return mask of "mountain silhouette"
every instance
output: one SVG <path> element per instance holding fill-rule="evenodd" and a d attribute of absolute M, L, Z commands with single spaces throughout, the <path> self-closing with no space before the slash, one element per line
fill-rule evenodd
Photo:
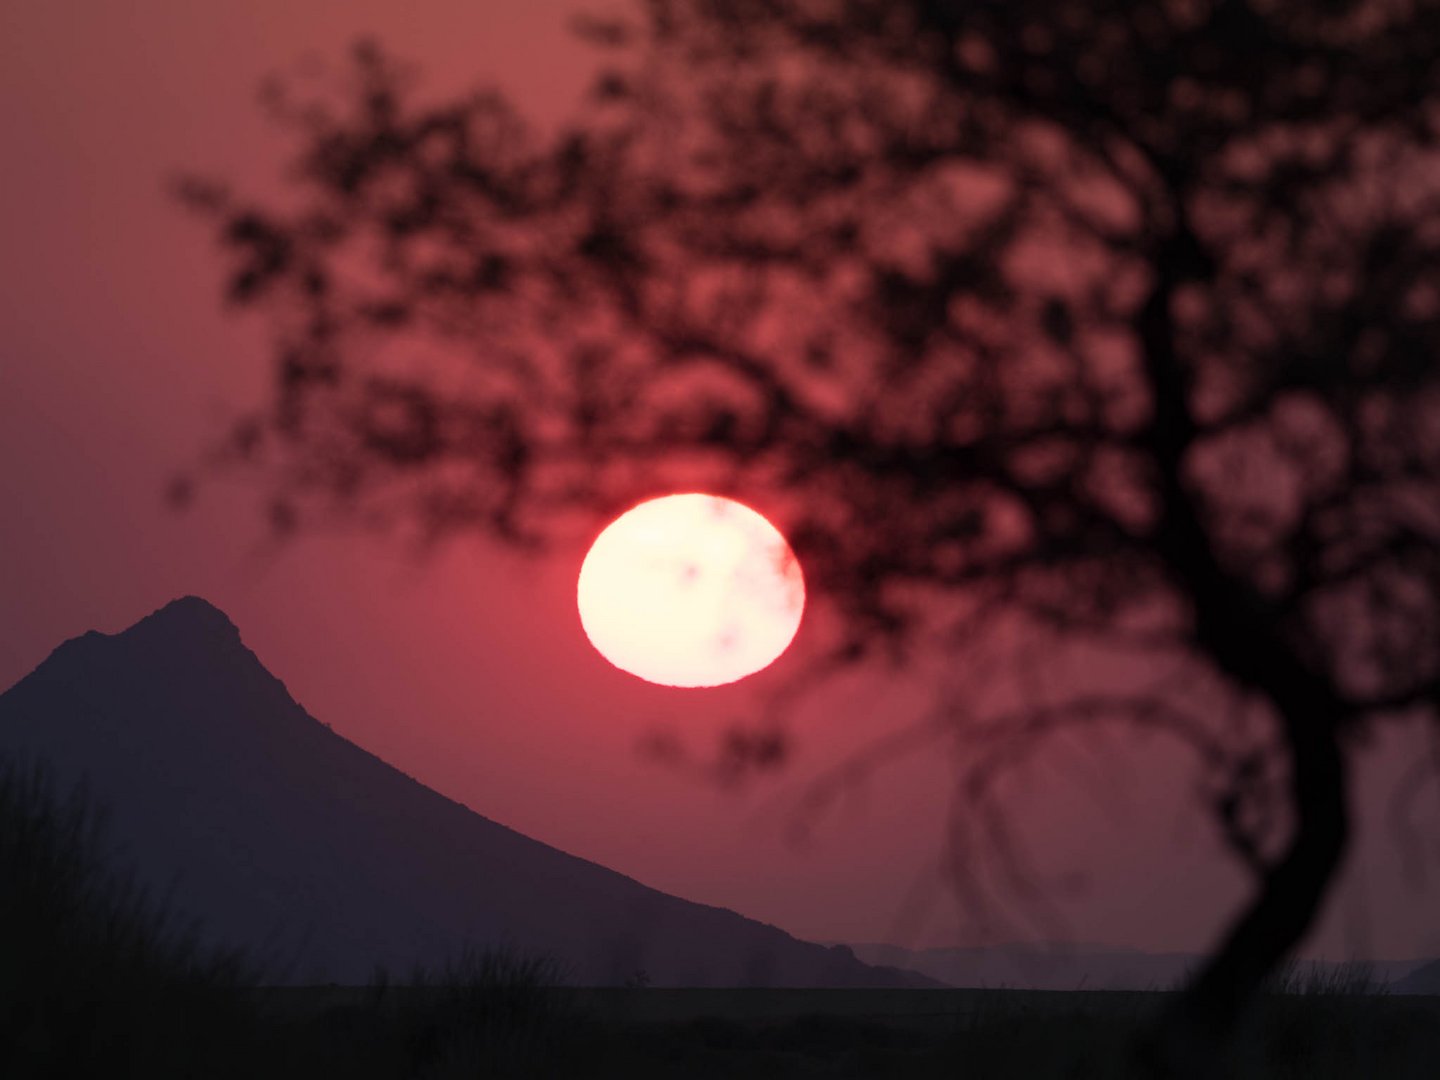
<path fill-rule="evenodd" d="M 1397 982 L 1393 988 L 1396 993 L 1423 995 L 1440 995 L 1440 958 L 1425 964 Z"/>
<path fill-rule="evenodd" d="M 201 599 L 186 596 L 114 636 L 91 631 L 60 646 L 33 672 L 0 697 L 0 759 L 46 762 L 60 789 L 82 780 L 91 799 L 105 809 L 109 856 L 176 914 L 196 920 L 204 941 L 244 947 L 276 983 L 365 982 L 379 964 L 404 976 L 414 965 L 439 966 L 470 944 L 546 952 L 559 960 L 576 984 L 618 984 L 643 971 L 656 986 L 876 987 L 935 984 L 921 975 L 865 965 L 846 948 L 818 946 L 731 911 L 679 899 L 511 830 L 422 785 L 310 717 L 242 642 L 238 629 L 222 612 Z"/>

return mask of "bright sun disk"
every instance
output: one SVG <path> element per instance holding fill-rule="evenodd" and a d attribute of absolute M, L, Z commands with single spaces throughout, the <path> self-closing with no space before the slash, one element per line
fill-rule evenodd
<path fill-rule="evenodd" d="M 733 682 L 769 666 L 786 649 L 799 628 L 805 599 L 802 571 L 783 535 L 758 512 L 730 498 L 689 492 L 645 501 L 619 517 L 602 531 L 582 563 L 576 594 L 582 625 L 593 646 L 616 667 L 654 683 L 679 687 L 708 687 Z"/>

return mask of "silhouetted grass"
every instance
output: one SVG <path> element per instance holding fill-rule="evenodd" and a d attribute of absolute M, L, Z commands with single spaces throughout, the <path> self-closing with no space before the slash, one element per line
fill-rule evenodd
<path fill-rule="evenodd" d="M 410 1062 L 431 1077 L 511 1075 L 553 1060 L 555 1052 L 574 1031 L 578 1018 L 559 989 L 565 980 L 560 965 L 545 956 L 468 948 L 438 972 L 416 971 L 397 1004 L 397 1025 Z"/>
<path fill-rule="evenodd" d="M 565 987 L 564 971 L 545 957 L 467 949 L 438 971 L 416 971 L 401 982 L 380 971 L 368 988 L 266 989 L 239 955 L 207 949 L 126 879 L 103 869 L 99 817 L 81 794 L 58 800 L 43 772 L 0 768 L 0 1077 L 230 1077 L 454 1080 L 479 1077 L 612 1077 L 714 1080 L 821 1077 L 941 1077 L 1109 1080 L 1133 1077 L 1129 1047 L 1163 997 L 1144 993 L 986 991 L 955 995 L 955 1012 L 909 1019 L 824 1016 L 825 993 L 816 994 L 817 1015 L 738 1020 L 713 1016 L 641 1023 L 629 1005 L 666 1000 L 667 990 L 637 986 L 599 997 Z M 1255 1015 L 1230 1075 L 1239 1080 L 1269 1078 L 1427 1080 L 1440 1073 L 1440 1000 L 1390 996 L 1364 966 L 1324 970 L 1296 966 L 1281 974 Z M 903 1017 L 907 991 L 875 997 Z"/>
<path fill-rule="evenodd" d="M 100 817 L 79 788 L 66 799 L 58 799 L 43 768 L 0 767 L 0 1077 L 83 1076 L 246 1075 L 244 1061 L 217 1054 L 216 1049 L 254 1044 L 255 1015 L 239 989 L 249 975 L 237 954 L 199 948 L 192 930 L 177 925 L 132 882 L 103 868 Z"/>
<path fill-rule="evenodd" d="M 434 1080 L 454 1077 L 568 1075 L 553 1070 L 575 1044 L 583 1019 L 564 991 L 559 967 L 546 958 L 511 952 L 466 949 L 439 971 L 418 970 L 400 984 L 380 970 L 367 988 L 289 988 L 258 991 L 260 1000 L 269 999 L 270 1076 L 406 1077 Z"/>

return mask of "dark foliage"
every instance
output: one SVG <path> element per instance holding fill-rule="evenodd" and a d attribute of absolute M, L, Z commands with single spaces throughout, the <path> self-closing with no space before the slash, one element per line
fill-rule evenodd
<path fill-rule="evenodd" d="M 241 954 L 202 946 L 197 929 L 177 924 L 173 915 L 110 866 L 115 852 L 106 842 L 101 815 L 80 790 L 60 800 L 47 771 L 0 761 L 0 1075 L 12 1080 L 36 1078 L 305 1077 L 341 1075 L 356 1077 L 553 1075 L 578 1019 L 558 986 L 561 972 L 546 959 L 466 950 L 441 972 L 417 971 L 397 987 L 380 975 L 356 1007 L 333 1007 L 289 1016 Z"/>
<path fill-rule="evenodd" d="M 1261 985 L 1310 927 L 1349 838 L 1348 759 L 1377 725 L 1440 717 L 1440 164 L 1440 8 L 1420 0 L 1055 0 L 648 0 L 635 20 L 587 20 L 580 30 L 612 55 L 578 126 L 540 136 L 496 93 L 422 104 L 393 63 L 364 46 L 338 100 L 275 94 L 276 112 L 300 132 L 293 207 L 252 207 L 215 185 L 188 183 L 185 196 L 220 221 L 234 303 L 268 311 L 275 329 L 275 397 L 236 428 L 226 455 L 273 468 L 276 526 L 292 528 L 322 506 L 440 534 L 472 527 L 524 544 L 552 537 L 574 510 L 603 515 L 642 495 L 689 486 L 740 493 L 787 524 L 812 588 L 846 617 L 837 662 L 939 642 L 965 670 L 983 648 L 1079 650 L 1093 676 L 1010 697 L 990 713 L 952 700 L 932 729 L 965 744 L 952 842 L 959 868 L 982 842 L 1006 848 L 994 780 L 1056 734 L 1118 723 L 1166 732 L 1197 751 L 1207 805 L 1230 850 L 1253 871 L 1256 890 L 1163 1028 L 1156 1050 L 1176 1070 L 1207 1065 Z"/>
<path fill-rule="evenodd" d="M 189 929 L 175 925 L 162 907 L 104 865 L 99 817 L 79 790 L 67 801 L 58 800 L 46 772 L 0 762 L 0 1076 L 22 1078 L 41 1076 L 109 1077 L 203 1075 L 218 1077 L 253 1075 L 235 1049 L 253 1044 L 257 1018 L 241 992 L 250 974 L 237 955 L 200 948 Z"/>

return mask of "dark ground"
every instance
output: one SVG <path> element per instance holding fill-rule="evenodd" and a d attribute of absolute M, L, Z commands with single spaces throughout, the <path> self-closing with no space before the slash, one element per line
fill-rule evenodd
<path fill-rule="evenodd" d="M 467 1077 L 666 1078 L 721 1080 L 808 1077 L 938 1077 L 1103 1080 L 1133 1076 L 1130 1047 L 1165 997 L 1159 992 L 972 990 L 764 990 L 578 989 L 560 985 L 559 968 L 543 958 L 467 950 L 444 969 L 392 981 L 381 973 L 366 987 L 270 988 L 243 956 L 212 951 L 129 881 L 100 869 L 96 816 L 83 798 L 56 800 L 44 775 L 0 769 L 0 1078 L 129 1078 L 432 1080 Z M 1357 969 L 1323 976 L 1291 975 L 1266 996 L 1226 1076 L 1234 1079 L 1431 1080 L 1440 1074 L 1440 997 L 1390 995 Z"/>
<path fill-rule="evenodd" d="M 502 989 L 436 985 L 427 987 L 275 989 L 255 992 L 291 1051 L 311 1056 L 311 1067 L 358 1075 L 672 1077 L 1121 1077 L 1133 1075 L 1128 1066 L 1130 1041 L 1162 1001 L 1164 994 L 1136 992 L 753 990 L 544 990 L 519 1010 L 508 1008 Z M 1235 1077 L 1378 1078 L 1434 1077 L 1440 1068 L 1440 998 L 1390 996 L 1356 984 L 1295 984 L 1268 999 L 1229 1074 Z"/>

